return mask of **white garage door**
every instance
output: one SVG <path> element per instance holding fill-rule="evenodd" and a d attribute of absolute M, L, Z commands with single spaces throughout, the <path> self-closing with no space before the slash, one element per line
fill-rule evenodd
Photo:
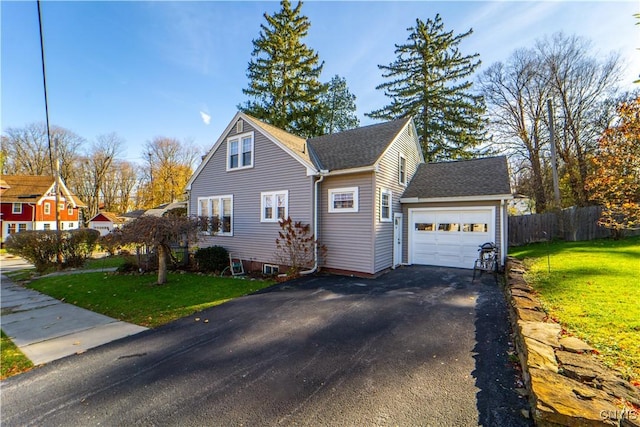
<path fill-rule="evenodd" d="M 495 241 L 495 207 L 479 207 L 478 208 L 452 209 L 429 208 L 409 210 L 409 249 L 410 263 L 463 268 L 473 268 L 474 262 L 478 255 L 478 248 L 482 243 Z"/>

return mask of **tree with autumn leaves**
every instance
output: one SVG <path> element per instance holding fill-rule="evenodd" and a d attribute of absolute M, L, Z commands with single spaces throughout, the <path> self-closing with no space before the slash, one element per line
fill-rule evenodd
<path fill-rule="evenodd" d="M 592 158 L 593 172 L 586 184 L 587 190 L 592 192 L 593 200 L 603 206 L 603 210 L 599 224 L 612 230 L 614 238 L 619 238 L 623 236 L 624 230 L 640 227 L 640 96 L 631 101 L 622 103 L 618 109 L 618 120 L 604 132 L 600 139 L 596 155 Z"/>

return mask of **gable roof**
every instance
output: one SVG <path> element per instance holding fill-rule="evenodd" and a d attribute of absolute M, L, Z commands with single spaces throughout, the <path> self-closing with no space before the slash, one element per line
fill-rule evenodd
<path fill-rule="evenodd" d="M 154 208 L 144 211 L 144 215 L 156 216 L 157 217 L 162 217 L 165 213 L 175 209 L 187 209 L 187 201 L 181 201 L 179 202 L 175 202 L 162 204 Z"/>
<path fill-rule="evenodd" d="M 287 132 L 281 129 L 261 121 L 254 117 L 247 114 L 244 115 L 248 121 L 276 139 L 308 163 L 313 164 L 306 148 L 306 140 L 302 138 Z"/>
<path fill-rule="evenodd" d="M 3 183 L 2 202 L 30 203 L 39 203 L 42 198 L 48 193 L 53 192 L 54 182 L 53 176 L 19 175 L 2 175 Z M 86 205 L 76 196 L 69 191 L 61 179 L 61 193 L 71 200 L 76 207 L 85 207 Z"/>
<path fill-rule="evenodd" d="M 412 118 L 408 117 L 384 123 L 370 125 L 337 133 L 309 139 L 307 143 L 319 169 L 324 170 L 339 170 L 359 168 L 374 165 L 386 149 Z"/>
<path fill-rule="evenodd" d="M 104 212 L 100 212 L 90 219 L 89 222 L 96 221 L 105 221 L 105 220 L 113 223 L 114 224 L 122 224 L 126 222 L 126 218 L 121 217 L 114 213 L 110 212 L 102 211 Z"/>
<path fill-rule="evenodd" d="M 218 139 L 214 144 L 190 178 L 185 186 L 188 191 L 197 177 L 202 171 L 218 149 L 222 146 L 232 128 L 239 119 L 243 119 L 261 131 L 261 133 L 308 169 L 315 171 L 316 168 L 310 157 L 305 139 L 294 135 L 276 127 L 263 122 L 254 117 L 242 112 L 237 112 Z"/>
<path fill-rule="evenodd" d="M 455 198 L 491 196 L 502 196 L 497 198 L 503 198 L 511 195 L 506 156 L 485 158 L 446 162 L 420 164 L 404 193 L 401 201 L 406 202 L 427 199 Z"/>

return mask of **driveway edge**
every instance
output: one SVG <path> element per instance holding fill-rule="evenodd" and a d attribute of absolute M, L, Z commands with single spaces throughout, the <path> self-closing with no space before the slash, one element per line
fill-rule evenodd
<path fill-rule="evenodd" d="M 538 426 L 640 426 L 640 413 L 631 405 L 640 406 L 640 391 L 618 376 L 596 359 L 593 348 L 577 338 L 563 335 L 561 326 L 548 317 L 534 291 L 524 278 L 526 271 L 522 262 L 509 256 L 506 266 L 507 278 L 506 297 L 509 302 L 509 315 L 516 338 L 516 343 L 534 419 Z"/>

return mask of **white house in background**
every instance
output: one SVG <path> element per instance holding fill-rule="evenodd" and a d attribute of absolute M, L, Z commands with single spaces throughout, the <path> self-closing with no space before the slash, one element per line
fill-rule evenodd
<path fill-rule="evenodd" d="M 119 216 L 114 213 L 110 212 L 100 212 L 90 219 L 88 224 L 88 228 L 96 230 L 100 232 L 100 237 L 109 234 L 113 230 L 121 227 L 126 223 L 128 219 L 124 217 Z"/>

